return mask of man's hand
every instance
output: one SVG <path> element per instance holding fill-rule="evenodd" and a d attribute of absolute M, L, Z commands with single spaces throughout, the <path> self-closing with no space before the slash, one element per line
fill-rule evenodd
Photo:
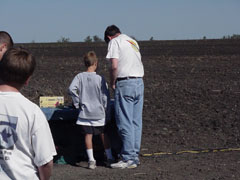
<path fill-rule="evenodd" d="M 115 84 L 114 84 L 112 85 L 111 86 L 111 87 L 114 91 L 115 89 Z"/>

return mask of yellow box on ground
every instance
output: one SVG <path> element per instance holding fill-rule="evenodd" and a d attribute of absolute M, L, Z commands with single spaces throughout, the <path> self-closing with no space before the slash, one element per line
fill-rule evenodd
<path fill-rule="evenodd" d="M 64 104 L 64 97 L 62 96 L 42 96 L 39 101 L 40 107 L 51 107 L 55 108 L 53 107 L 63 106 Z"/>

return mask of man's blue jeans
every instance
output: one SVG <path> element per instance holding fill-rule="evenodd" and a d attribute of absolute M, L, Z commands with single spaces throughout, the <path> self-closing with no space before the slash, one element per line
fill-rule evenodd
<path fill-rule="evenodd" d="M 142 127 L 142 113 L 143 109 L 144 89 L 144 84 L 142 78 L 135 79 L 129 79 L 117 81 L 116 85 L 115 94 L 115 113 L 116 123 L 118 130 L 120 136 L 123 144 L 121 152 L 122 159 L 125 161 L 130 160 L 139 160 L 138 158 L 140 150 L 141 143 Z"/>

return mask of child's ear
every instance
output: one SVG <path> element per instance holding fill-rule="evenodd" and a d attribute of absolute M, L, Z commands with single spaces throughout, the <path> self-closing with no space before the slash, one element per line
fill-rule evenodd
<path fill-rule="evenodd" d="M 31 76 L 29 77 L 28 78 L 24 84 L 24 85 L 28 85 L 30 80 Z"/>

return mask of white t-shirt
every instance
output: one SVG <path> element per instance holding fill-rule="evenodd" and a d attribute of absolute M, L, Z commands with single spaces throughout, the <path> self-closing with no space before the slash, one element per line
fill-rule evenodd
<path fill-rule="evenodd" d="M 100 126 L 104 126 L 106 123 L 106 122 L 105 118 L 101 119 L 83 119 L 79 117 L 78 118 L 78 119 L 76 123 L 77 125 L 92 126 L 96 127 Z"/>
<path fill-rule="evenodd" d="M 37 167 L 41 166 L 47 163 L 52 160 L 54 155 L 56 155 L 56 152 L 54 144 L 49 125 L 44 115 L 39 107 L 17 92 L 0 92 L 0 180 L 14 179 L 35 180 L 39 179 L 38 171 Z"/>
<path fill-rule="evenodd" d="M 120 34 L 120 35 L 116 37 L 109 42 L 108 48 L 108 52 L 106 58 L 109 59 L 113 58 L 118 59 L 118 72 L 117 77 L 127 77 L 131 76 L 136 77 L 142 77 L 144 76 L 144 72 L 143 65 L 141 60 L 141 56 L 139 46 L 137 42 L 133 39 L 124 34 Z"/>

